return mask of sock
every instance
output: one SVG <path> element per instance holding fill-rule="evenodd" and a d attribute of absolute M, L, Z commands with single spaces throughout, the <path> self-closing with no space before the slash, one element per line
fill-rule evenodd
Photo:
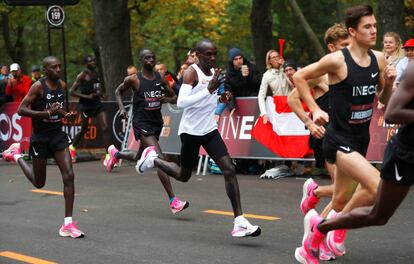
<path fill-rule="evenodd" d="M 175 198 L 175 196 L 171 197 L 173 198 L 169 198 L 169 203 L 171 204 Z"/>
<path fill-rule="evenodd" d="M 64 225 L 67 225 L 72 223 L 72 217 L 65 217 L 64 220 Z"/>
<path fill-rule="evenodd" d="M 114 156 L 116 159 L 120 159 L 119 152 L 120 151 L 116 151 L 114 155 Z"/>
<path fill-rule="evenodd" d="M 19 158 L 22 158 L 24 156 L 21 154 L 14 154 L 13 157 L 14 161 L 17 162 Z"/>

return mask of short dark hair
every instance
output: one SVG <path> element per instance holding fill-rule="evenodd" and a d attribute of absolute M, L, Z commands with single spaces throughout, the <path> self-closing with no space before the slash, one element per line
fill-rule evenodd
<path fill-rule="evenodd" d="M 373 8 L 369 5 L 357 5 L 359 6 L 354 6 L 347 9 L 345 13 L 344 20 L 347 29 L 352 28 L 356 29 L 359 23 L 361 18 L 365 16 L 369 16 L 373 15 Z"/>
<path fill-rule="evenodd" d="M 143 59 L 144 54 L 148 51 L 152 53 L 154 52 L 150 49 L 145 47 L 143 49 L 142 47 L 139 51 L 138 57 L 140 61 Z"/>

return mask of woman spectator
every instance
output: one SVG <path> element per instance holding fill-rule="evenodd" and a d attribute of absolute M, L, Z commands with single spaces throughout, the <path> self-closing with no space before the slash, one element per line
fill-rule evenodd
<path fill-rule="evenodd" d="M 398 63 L 404 56 L 404 51 L 402 47 L 402 41 L 400 37 L 397 33 L 393 32 L 386 32 L 383 37 L 383 52 L 388 63 L 390 63 L 395 67 Z"/>
<path fill-rule="evenodd" d="M 264 74 L 261 83 L 258 95 L 258 100 L 260 112 L 260 116 L 263 116 L 264 123 L 267 123 L 268 117 L 266 109 L 265 104 L 266 97 L 270 87 L 271 95 L 274 96 L 287 96 L 292 88 L 288 79 L 282 68 L 281 68 L 285 61 L 280 56 L 278 52 L 274 50 L 269 50 L 266 55 L 266 66 L 267 70 Z"/>

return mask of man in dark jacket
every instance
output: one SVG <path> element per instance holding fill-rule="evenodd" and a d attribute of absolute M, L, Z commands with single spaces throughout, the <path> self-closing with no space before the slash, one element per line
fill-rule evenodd
<path fill-rule="evenodd" d="M 261 76 L 257 70 L 255 65 L 249 62 L 241 53 L 240 49 L 236 48 L 231 48 L 228 53 L 229 57 L 229 62 L 227 71 L 226 76 L 225 85 L 227 90 L 231 91 L 234 97 L 238 97 L 257 96 L 260 86 Z"/>

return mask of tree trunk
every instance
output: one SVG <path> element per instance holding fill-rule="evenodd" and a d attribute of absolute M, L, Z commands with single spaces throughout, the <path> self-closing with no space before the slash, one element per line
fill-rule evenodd
<path fill-rule="evenodd" d="M 114 92 L 117 86 L 122 82 L 126 75 L 126 70 L 128 66 L 132 64 L 132 58 L 130 40 L 130 18 L 127 5 L 128 1 L 124 0 L 113 1 L 109 0 L 92 0 L 96 32 L 96 35 L 102 67 L 106 93 L 109 100 L 114 100 L 115 98 Z"/>
<path fill-rule="evenodd" d="M 302 26 L 304 30 L 310 41 L 314 47 L 319 57 L 321 57 L 325 55 L 324 49 L 323 48 L 315 33 L 307 21 L 307 20 L 303 14 L 303 13 L 296 1 L 297 0 L 289 0 L 289 2 L 293 9 L 293 12 L 298 16 L 300 25 Z"/>
<path fill-rule="evenodd" d="M 9 19 L 9 15 L 6 13 L 2 13 L 1 15 L 2 33 L 5 45 L 6 51 L 12 62 L 15 62 L 19 64 L 21 68 L 23 73 L 27 71 L 27 64 L 25 56 L 25 48 L 23 40 L 24 26 L 18 25 L 16 29 L 16 39 L 15 43 L 12 42 L 12 38 L 10 32 Z"/>
<path fill-rule="evenodd" d="M 272 17 L 271 13 L 272 7 L 272 0 L 253 0 L 251 12 L 250 16 L 251 28 L 253 42 L 254 52 L 257 68 L 262 74 L 265 71 L 266 61 L 265 57 L 268 50 L 272 49 L 273 38 L 272 33 Z"/>
<path fill-rule="evenodd" d="M 403 41 L 407 38 L 407 32 L 404 23 L 404 19 L 406 12 L 405 13 L 404 1 L 396 1 L 382 0 L 378 0 L 378 11 L 377 18 L 379 26 L 383 33 L 391 31 L 396 32 L 400 35 Z"/>

